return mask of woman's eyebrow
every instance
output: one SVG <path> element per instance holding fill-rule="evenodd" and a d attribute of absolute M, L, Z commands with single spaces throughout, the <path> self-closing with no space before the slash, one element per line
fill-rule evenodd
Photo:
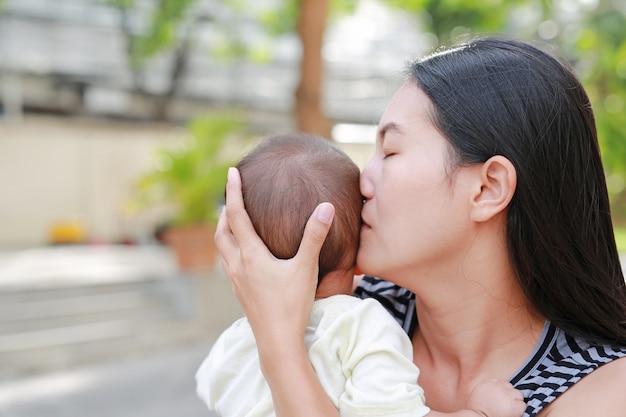
<path fill-rule="evenodd" d="M 381 143 L 382 144 L 384 142 L 385 136 L 388 132 L 391 132 L 402 133 L 402 129 L 399 126 L 399 125 L 394 122 L 389 122 L 382 126 L 381 126 L 378 132 L 378 139 Z"/>

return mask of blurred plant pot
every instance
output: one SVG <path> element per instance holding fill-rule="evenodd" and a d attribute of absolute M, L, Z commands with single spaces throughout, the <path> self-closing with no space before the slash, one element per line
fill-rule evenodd
<path fill-rule="evenodd" d="M 214 241 L 214 236 L 215 230 L 213 226 L 197 224 L 199 225 L 177 226 L 172 226 L 167 228 L 163 233 L 163 242 L 171 248 L 175 255 L 180 269 L 185 272 L 202 272 L 210 270 L 215 266 L 217 255 L 217 250 Z"/>

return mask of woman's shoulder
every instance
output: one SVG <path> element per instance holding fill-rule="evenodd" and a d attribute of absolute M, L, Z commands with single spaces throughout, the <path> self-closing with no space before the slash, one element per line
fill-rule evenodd
<path fill-rule="evenodd" d="M 571 394 L 575 385 L 577 391 L 588 390 L 589 381 L 600 379 L 604 381 L 616 381 L 614 375 L 625 368 L 624 360 L 616 361 L 626 356 L 626 347 L 616 347 L 605 344 L 591 342 L 584 338 L 571 335 L 547 321 L 540 341 L 535 350 L 527 362 L 511 380 L 514 385 L 524 393 L 528 406 L 526 417 L 538 415 L 545 416 L 564 406 L 575 395 Z M 562 400 L 555 402 L 560 396 L 571 389 L 568 395 L 564 396 Z M 626 373 L 623 373 L 621 383 L 626 382 Z M 569 415 L 582 415 L 574 413 Z"/>
<path fill-rule="evenodd" d="M 626 396 L 624 396 L 622 387 L 626 386 L 626 356 L 605 364 L 589 374 L 567 390 L 563 395 L 547 406 L 537 416 L 542 417 L 567 417 L 583 415 L 626 416 Z"/>

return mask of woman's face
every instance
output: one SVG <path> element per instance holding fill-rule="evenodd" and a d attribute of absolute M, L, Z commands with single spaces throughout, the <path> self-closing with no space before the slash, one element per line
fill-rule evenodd
<path fill-rule="evenodd" d="M 363 224 L 361 231 L 357 263 L 362 272 L 388 279 L 399 284 L 417 272 L 426 273 L 439 265 L 443 265 L 460 250 L 469 230 L 469 216 L 467 211 L 469 196 L 463 185 L 466 178 L 465 168 L 458 168 L 451 174 L 449 143 L 430 121 L 430 99 L 412 82 L 408 82 L 394 95 L 379 124 L 375 154 L 363 170 L 360 183 L 365 202 L 362 212 Z"/>

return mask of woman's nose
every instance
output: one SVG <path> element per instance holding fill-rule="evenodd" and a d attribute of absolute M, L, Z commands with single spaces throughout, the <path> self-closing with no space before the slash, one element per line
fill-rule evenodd
<path fill-rule="evenodd" d="M 373 184 L 371 180 L 371 169 L 372 161 L 370 160 L 365 166 L 360 176 L 360 189 L 361 193 L 366 200 L 372 198 L 373 194 Z"/>

